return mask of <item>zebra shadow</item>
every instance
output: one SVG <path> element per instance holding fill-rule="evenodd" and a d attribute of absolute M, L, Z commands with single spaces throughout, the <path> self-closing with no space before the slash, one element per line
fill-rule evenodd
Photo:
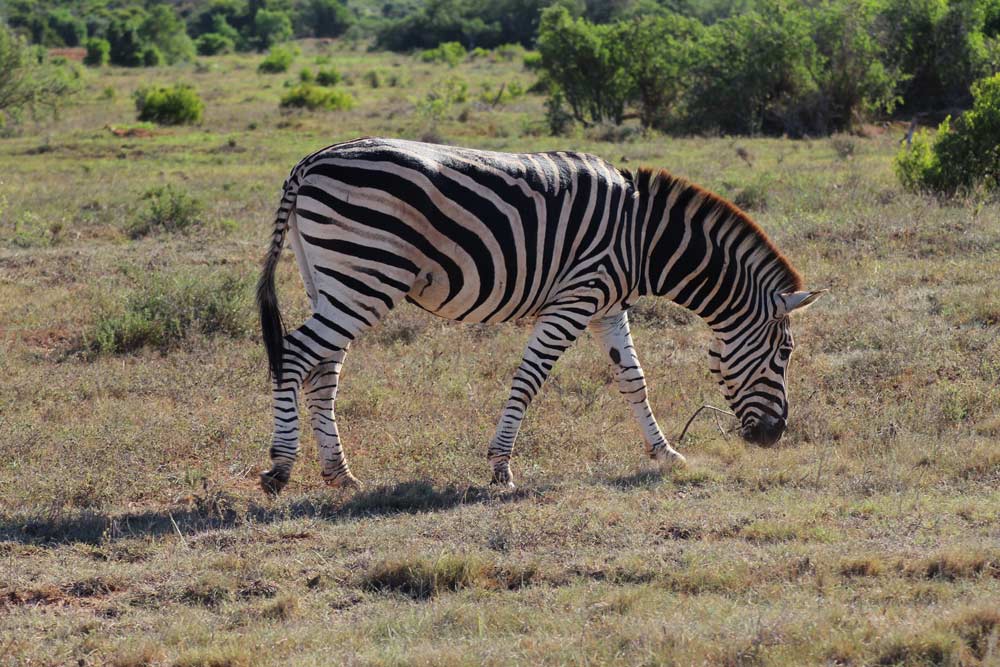
<path fill-rule="evenodd" d="M 313 495 L 284 502 L 264 503 L 253 501 L 248 504 L 233 495 L 218 492 L 195 497 L 188 505 L 125 513 L 85 511 L 67 513 L 21 514 L 0 513 L 0 548 L 4 542 L 49 546 L 77 543 L 97 545 L 124 539 L 161 536 L 173 533 L 186 540 L 209 531 L 227 530 L 304 518 L 318 519 L 336 523 L 370 517 L 445 511 L 464 505 L 517 502 L 541 494 L 543 489 L 517 490 L 500 493 L 488 487 L 450 485 L 438 488 L 425 481 L 409 481 L 361 491 L 346 499 L 334 494 Z"/>

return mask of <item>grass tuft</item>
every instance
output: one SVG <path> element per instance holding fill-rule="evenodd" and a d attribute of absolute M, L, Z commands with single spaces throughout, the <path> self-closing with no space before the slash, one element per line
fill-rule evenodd
<path fill-rule="evenodd" d="M 170 349 L 196 332 L 206 336 L 219 335 L 242 337 L 252 329 L 251 298 L 252 292 L 250 280 L 231 274 L 194 272 L 175 276 L 157 274 L 145 279 L 140 287 L 123 297 L 100 313 L 87 338 L 93 351 L 104 354 L 127 353 L 146 346 L 164 350 Z"/>
<path fill-rule="evenodd" d="M 883 564 L 881 560 L 875 557 L 863 557 L 859 558 L 849 559 L 841 562 L 839 568 L 840 574 L 846 577 L 877 577 L 883 570 Z"/>
<path fill-rule="evenodd" d="M 149 202 L 128 225 L 126 231 L 131 238 L 135 239 L 159 232 L 184 232 L 202 224 L 201 214 L 203 209 L 201 202 L 179 188 L 169 184 L 149 189 L 143 197 Z"/>
<path fill-rule="evenodd" d="M 507 590 L 520 588 L 529 585 L 535 577 L 534 568 L 502 568 L 483 558 L 472 554 L 446 554 L 434 560 L 424 557 L 402 560 L 384 561 L 376 565 L 364 576 L 362 586 L 369 590 L 384 593 L 399 593 L 415 599 L 426 599 L 447 592 L 453 592 L 470 588 L 478 588 L 490 590 Z"/>
<path fill-rule="evenodd" d="M 1000 577 L 1000 565 L 995 558 L 980 552 L 955 550 L 942 552 L 933 556 L 907 563 L 902 563 L 902 569 L 907 575 L 929 579 L 939 579 L 950 581 L 987 576 Z"/>

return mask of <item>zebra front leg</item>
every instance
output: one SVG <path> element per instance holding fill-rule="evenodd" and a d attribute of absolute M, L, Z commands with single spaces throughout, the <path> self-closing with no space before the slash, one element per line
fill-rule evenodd
<path fill-rule="evenodd" d="M 598 334 L 601 344 L 612 363 L 615 378 L 621 393 L 629 403 L 634 416 L 642 431 L 647 455 L 662 468 L 668 468 L 685 463 L 685 458 L 668 444 L 653 414 L 648 401 L 648 393 L 643 371 L 637 357 L 628 322 L 627 311 L 617 315 L 592 322 L 591 326 L 594 332 Z"/>
<path fill-rule="evenodd" d="M 526 411 L 559 357 L 570 347 L 586 326 L 586 322 L 577 322 L 573 318 L 557 313 L 541 315 L 536 323 L 525 350 L 522 361 L 514 375 L 510 395 L 502 411 L 495 434 L 490 443 L 488 451 L 488 460 L 492 470 L 492 484 L 512 489 L 514 485 L 509 463 L 513 446 Z"/>
<path fill-rule="evenodd" d="M 267 493 L 274 495 L 279 493 L 289 481 L 291 470 L 297 457 L 299 445 L 299 435 L 298 392 L 304 381 L 317 365 L 337 354 L 342 354 L 349 341 L 339 334 L 333 335 L 324 326 L 321 318 L 314 316 L 297 329 L 284 336 L 282 343 L 282 371 L 280 381 L 273 379 L 273 405 L 275 425 L 270 449 L 271 469 L 261 474 L 260 479 L 261 488 Z"/>
<path fill-rule="evenodd" d="M 305 385 L 306 402 L 310 415 L 311 424 L 317 441 L 323 478 L 328 485 L 360 488 L 361 484 L 350 471 L 340 439 L 334 408 L 339 381 L 339 376 L 346 350 L 340 350 L 327 360 L 317 365 L 307 379 Z"/>

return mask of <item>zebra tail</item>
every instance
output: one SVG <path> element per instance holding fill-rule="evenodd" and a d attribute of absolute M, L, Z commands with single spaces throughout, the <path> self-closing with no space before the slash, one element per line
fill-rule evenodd
<path fill-rule="evenodd" d="M 270 375 L 277 383 L 281 383 L 282 373 L 283 339 L 286 331 L 281 315 L 275 288 L 275 273 L 287 231 L 288 219 L 294 205 L 296 194 L 291 178 L 285 183 L 282 200 L 276 215 L 271 244 L 264 261 L 263 270 L 258 282 L 256 299 L 258 307 L 262 335 L 268 358 Z"/>

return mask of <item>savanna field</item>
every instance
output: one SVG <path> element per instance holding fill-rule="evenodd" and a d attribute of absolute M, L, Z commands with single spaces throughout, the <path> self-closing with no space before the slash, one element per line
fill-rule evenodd
<path fill-rule="evenodd" d="M 306 41 L 289 73 L 260 75 L 258 54 L 200 58 L 198 66 L 89 70 L 83 91 L 55 117 L 31 121 L 0 144 L 0 664 L 21 665 L 1000 665 L 1000 203 L 979 198 L 944 201 L 903 191 L 891 166 L 906 124 L 869 125 L 856 134 L 810 139 L 676 138 L 631 128 L 577 128 L 571 136 L 549 137 L 543 97 L 527 92 L 537 76 L 498 52 L 449 66 L 333 42 Z M 325 488 L 308 428 L 292 482 L 277 500 L 259 492 L 271 433 L 270 387 L 253 304 L 253 289 L 285 175 L 301 157 L 323 146 L 362 135 L 405 137 L 501 151 L 581 150 L 624 167 L 663 166 L 740 203 L 814 287 L 831 291 L 793 319 L 789 431 L 772 449 L 744 444 L 725 416 L 700 415 L 680 444 L 675 439 L 698 405 L 724 403 L 708 371 L 709 330 L 701 321 L 669 303 L 645 299 L 632 310 L 633 331 L 660 424 L 690 465 L 663 475 L 648 467 L 636 426 L 590 333 L 561 360 L 526 417 L 512 463 L 519 489 L 507 494 L 491 490 L 485 450 L 531 327 L 456 325 L 404 305 L 353 346 L 344 367 L 337 412 L 349 462 L 366 487 L 359 493 Z M 137 123 L 132 93 L 143 84 L 190 82 L 207 105 L 201 125 L 169 128 Z M 320 69 L 334 65 L 357 104 L 347 111 L 285 111 L 278 104 L 303 67 Z M 293 255 L 286 249 L 277 275 L 282 308 L 291 327 L 309 315 Z M 191 226 L 174 232 L 155 223 L 165 203 L 190 209 Z"/>

